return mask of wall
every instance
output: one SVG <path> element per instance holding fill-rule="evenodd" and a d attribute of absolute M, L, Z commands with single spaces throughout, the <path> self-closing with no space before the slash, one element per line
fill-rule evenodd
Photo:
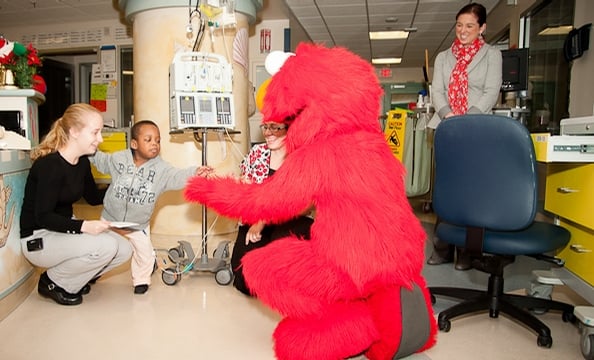
<path fill-rule="evenodd" d="M 285 47 L 285 39 L 284 35 L 285 29 L 290 28 L 290 22 L 286 19 L 279 20 L 263 20 L 255 25 L 250 27 L 249 38 L 249 79 L 253 87 L 254 93 L 250 94 L 255 102 L 255 96 L 263 81 L 271 76 L 265 71 L 264 66 L 265 59 L 269 52 L 260 52 L 260 31 L 263 29 L 271 29 L 271 37 L 270 52 L 275 50 L 284 51 Z M 254 113 L 250 115 L 248 129 L 251 143 L 261 142 L 265 141 L 259 127 L 261 120 L 261 114 L 256 108 Z M 293 44 L 289 44 L 289 49 L 294 49 Z M 291 28 L 291 35 L 293 30 Z"/>
<path fill-rule="evenodd" d="M 122 45 L 132 45 L 132 38 L 130 32 L 130 28 L 120 23 L 117 18 L 112 21 L 105 21 L 89 22 L 79 23 L 75 22 L 63 24 L 43 25 L 26 24 L 25 26 L 14 28 L 2 28 L 2 33 L 8 39 L 26 44 L 30 42 L 39 50 L 49 51 L 54 50 L 58 50 L 97 49 L 101 44 Z"/>
<path fill-rule="evenodd" d="M 21 249 L 19 220 L 21 209 L 25 183 L 30 165 L 29 152 L 17 150 L 0 150 L 0 276 L 0 320 L 5 317 L 25 299 L 33 284 L 30 278 L 34 271 L 32 267 L 22 255 Z"/>

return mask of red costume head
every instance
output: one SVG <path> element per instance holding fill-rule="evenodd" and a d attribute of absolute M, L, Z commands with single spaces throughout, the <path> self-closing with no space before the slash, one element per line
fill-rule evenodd
<path fill-rule="evenodd" d="M 341 48 L 328 48 L 303 42 L 297 48 L 295 56 L 288 56 L 278 73 L 274 74 L 267 88 L 263 103 L 263 121 L 282 120 L 291 124 L 286 140 L 288 153 L 298 147 L 327 139 L 342 133 L 349 133 L 356 130 L 371 131 L 379 131 L 380 99 L 382 89 L 371 65 L 348 50 Z"/>

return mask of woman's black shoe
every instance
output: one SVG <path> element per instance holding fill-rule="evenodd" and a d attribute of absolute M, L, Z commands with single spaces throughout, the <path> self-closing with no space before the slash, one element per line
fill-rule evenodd
<path fill-rule="evenodd" d="M 434 251 L 427 261 L 428 266 L 429 265 L 438 265 L 448 263 L 450 263 L 454 261 L 454 254 L 452 253 L 442 254 L 441 255 L 439 251 L 435 250 Z"/>
<path fill-rule="evenodd" d="M 73 294 L 69 293 L 65 290 L 57 285 L 48 277 L 46 272 L 41 274 L 38 285 L 38 292 L 41 296 L 45 297 L 50 298 L 59 304 L 64 305 L 77 305 L 82 303 L 82 296 L 78 294 Z"/>
<path fill-rule="evenodd" d="M 472 259 L 471 257 L 465 250 L 456 248 L 456 252 L 455 269 L 461 271 L 463 271 L 468 270 L 472 268 Z"/>
<path fill-rule="evenodd" d="M 91 288 L 90 281 L 89 283 L 85 284 L 77 294 L 78 295 L 86 295 L 90 293 Z"/>

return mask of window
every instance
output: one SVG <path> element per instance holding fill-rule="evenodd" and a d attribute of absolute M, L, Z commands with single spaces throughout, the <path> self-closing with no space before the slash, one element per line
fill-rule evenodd
<path fill-rule="evenodd" d="M 561 119 L 568 117 L 569 90 L 570 78 L 570 65 L 563 57 L 563 45 L 566 34 L 559 30 L 566 26 L 572 28 L 575 0 L 544 0 L 522 17 L 521 22 L 524 46 L 529 48 L 529 82 L 526 102 L 530 112 L 528 127 L 531 132 L 547 131 L 555 134 L 559 134 L 559 123 Z"/>

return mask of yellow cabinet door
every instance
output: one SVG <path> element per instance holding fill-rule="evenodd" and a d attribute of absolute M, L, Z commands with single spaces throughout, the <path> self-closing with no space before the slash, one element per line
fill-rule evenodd
<path fill-rule="evenodd" d="M 594 164 L 548 164 L 547 170 L 545 204 L 545 209 L 561 217 L 569 220 L 590 229 L 594 229 Z"/>
<path fill-rule="evenodd" d="M 567 229 L 571 232 L 571 238 L 569 243 L 557 256 L 565 260 L 565 267 L 590 285 L 594 285 L 594 231 L 566 221 L 561 221 L 561 226 Z"/>

